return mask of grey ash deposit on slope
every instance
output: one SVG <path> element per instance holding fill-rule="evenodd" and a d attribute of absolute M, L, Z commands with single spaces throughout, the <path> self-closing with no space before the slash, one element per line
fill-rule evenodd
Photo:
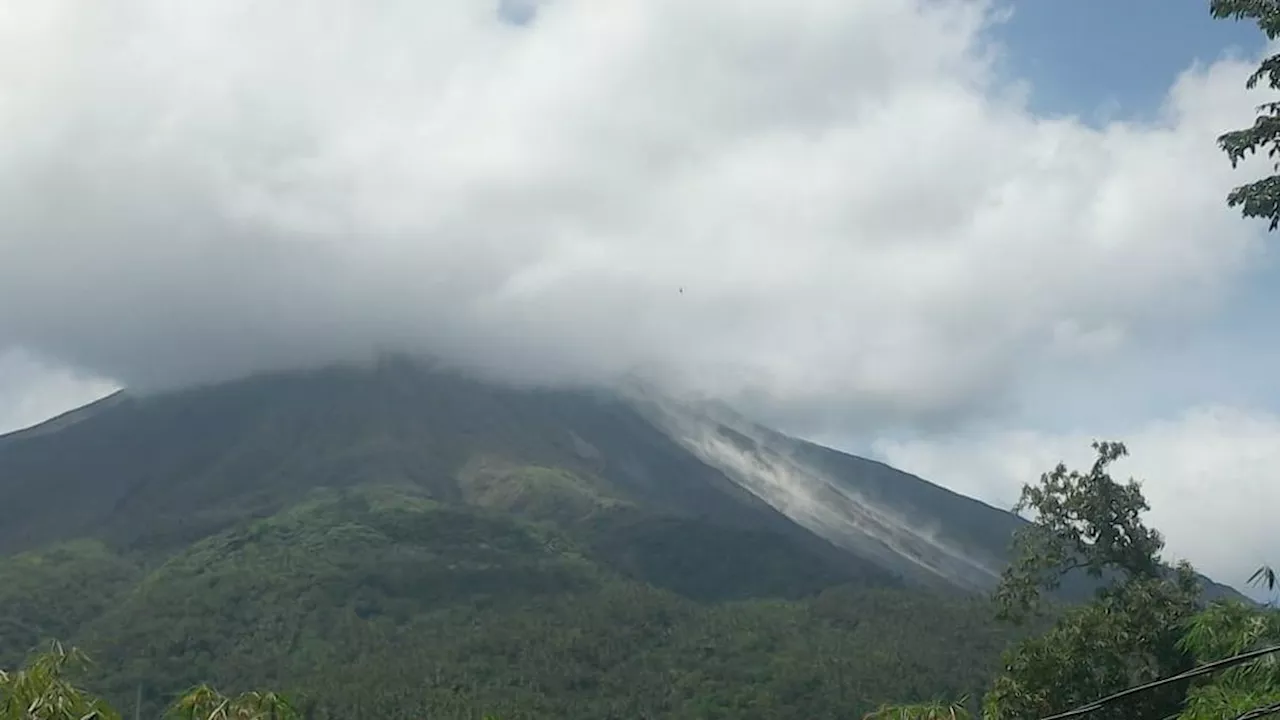
<path fill-rule="evenodd" d="M 801 441 L 755 423 L 722 405 L 693 406 L 652 394 L 636 397 L 637 406 L 682 446 L 806 529 L 840 547 L 922 582 L 952 585 L 968 590 L 988 591 L 998 583 L 1004 560 L 1004 547 L 1021 521 L 1014 516 L 956 494 L 885 465 Z"/>

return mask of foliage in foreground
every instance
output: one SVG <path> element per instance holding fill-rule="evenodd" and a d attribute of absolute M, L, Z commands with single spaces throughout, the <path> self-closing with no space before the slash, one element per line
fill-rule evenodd
<path fill-rule="evenodd" d="M 1047 632 L 1018 641 L 1006 651 L 1002 669 L 984 699 L 980 715 L 987 720 L 1008 720 L 1045 717 L 1090 703 L 1121 691 L 1183 673 L 1199 665 L 1280 643 L 1280 612 L 1235 601 L 1203 602 L 1192 569 L 1183 562 L 1173 568 L 1161 560 L 1162 536 L 1141 520 L 1148 506 L 1136 481 L 1118 482 L 1110 476 L 1109 466 L 1127 453 L 1122 443 L 1095 443 L 1098 458 L 1088 472 L 1069 471 L 1061 465 L 1024 489 L 1018 509 L 1032 511 L 1035 520 L 1015 538 L 1015 561 L 1005 574 L 997 594 L 1004 616 L 1021 623 L 1036 613 L 1042 592 L 1054 588 L 1064 574 L 1078 567 L 1105 581 L 1092 602 L 1065 611 Z M 1241 717 L 1245 712 L 1280 703 L 1280 663 L 1273 655 L 1210 675 L 1164 684 L 1091 710 L 1088 717 L 1112 720 L 1204 720 Z M 874 720 L 971 717 L 962 703 L 888 706 L 871 716 Z"/>
<path fill-rule="evenodd" d="M 60 643 L 53 643 L 48 651 L 35 656 L 25 667 L 12 672 L 0 671 L 0 720 L 120 720 L 121 714 L 102 700 L 73 684 L 69 676 L 71 672 L 84 669 L 88 664 L 87 656 L 75 649 L 66 650 Z M 296 720 L 300 716 L 287 699 L 275 693 L 247 692 L 234 697 L 228 697 L 203 684 L 185 693 L 170 706 L 166 715 L 175 720 Z"/>
<path fill-rule="evenodd" d="M 249 691 L 230 698 L 205 685 L 200 685 L 179 698 L 170 708 L 169 715 L 177 720 L 296 720 L 299 716 L 290 701 L 277 693 Z"/>
<path fill-rule="evenodd" d="M 1273 160 L 1280 154 L 1280 102 L 1272 101 L 1260 105 L 1257 109 L 1257 116 L 1252 126 L 1222 134 L 1218 139 L 1219 146 L 1227 155 L 1234 167 L 1245 158 L 1263 152 Z M 1244 217 L 1268 220 L 1270 231 L 1280 227 L 1280 175 L 1272 174 L 1232 189 L 1227 200 L 1229 207 L 1239 207 Z M 1280 37 L 1280 5 L 1274 0 L 1211 0 L 1210 9 L 1212 17 L 1254 21 L 1270 41 Z M 1262 79 L 1271 90 L 1280 89 L 1280 54 L 1274 54 L 1265 58 L 1246 81 L 1246 86 L 1253 90 Z M 1273 164 L 1273 169 L 1280 169 L 1280 165 Z"/>
<path fill-rule="evenodd" d="M 974 717 L 967 706 L 967 697 L 954 702 L 938 701 L 908 705 L 886 705 L 864 716 L 863 720 L 970 720 Z"/>
<path fill-rule="evenodd" d="M 59 644 L 54 644 L 50 651 L 36 657 L 23 668 L 13 671 L 0 670 L 0 720 L 116 720 L 121 716 L 102 701 L 78 689 L 67 679 L 67 670 L 86 664 L 86 658 L 76 650 L 67 651 Z"/>

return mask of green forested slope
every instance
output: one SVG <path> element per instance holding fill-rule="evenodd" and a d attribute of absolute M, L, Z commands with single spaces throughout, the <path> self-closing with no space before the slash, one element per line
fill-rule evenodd
<path fill-rule="evenodd" d="M 590 487 L 588 492 L 656 511 L 787 534 L 803 542 L 810 535 L 694 457 L 616 397 L 592 392 L 542 391 L 493 385 L 391 358 L 371 368 L 336 368 L 258 376 L 230 383 L 141 398 L 125 397 L 52 433 L 41 428 L 0 438 L 0 505 L 7 511 L 0 525 L 0 553 L 21 552 L 90 534 L 111 543 L 146 551 L 169 552 L 251 516 L 265 517 L 296 503 L 315 487 L 350 487 L 368 483 L 410 484 L 442 502 L 486 502 L 483 476 L 502 464 L 567 471 Z M 845 557 L 848 565 L 859 565 L 858 557 Z"/>
<path fill-rule="evenodd" d="M 230 689 L 271 686 L 301 697 L 314 717 L 371 718 L 477 717 L 491 711 L 505 718 L 563 717 L 848 717 L 890 698 L 951 695 L 981 688 L 1010 635 L 993 624 L 983 602 L 848 584 L 814 555 L 758 538 L 759 565 L 706 550 L 735 545 L 729 533 L 742 532 L 750 549 L 751 532 L 643 516 L 624 509 L 603 508 L 587 518 L 557 525 L 484 507 L 440 504 L 409 487 L 369 487 L 320 492 L 272 517 L 245 523 L 194 544 L 151 570 L 89 542 L 0 561 L 0 581 L 11 626 L 36 627 L 86 648 L 99 660 L 86 682 L 127 708 L 140 685 L 148 714 L 197 681 Z M 12 665 L 35 635 L 6 633 L 3 663 Z M 673 552 L 668 543 L 705 548 L 703 555 Z M 613 512 L 631 512 L 629 518 L 608 519 Z"/>
<path fill-rule="evenodd" d="M 210 682 L 228 691 L 268 687 L 304 698 L 314 718 L 504 717 L 846 718 L 891 699 L 953 696 L 985 686 L 1010 635 L 981 600 L 907 587 L 895 569 L 837 548 L 788 519 L 691 454 L 627 403 L 603 394 L 501 387 L 390 360 L 375 366 L 280 374 L 150 397 L 124 397 L 45 427 L 0 438 L 0 667 L 15 667 L 40 641 L 55 638 L 82 647 L 99 661 L 85 682 L 128 709 L 140 690 L 147 718 L 195 682 Z M 943 492 L 917 479 L 916 495 Z M 892 493 L 891 472 L 875 479 Z"/>
<path fill-rule="evenodd" d="M 44 639 L 71 637 L 84 624 L 102 615 L 116 600 L 142 579 L 143 571 L 138 562 L 124 558 L 97 541 L 77 541 L 63 544 L 42 552 L 33 552 L 0 559 L 0 667 L 12 667 Z"/>

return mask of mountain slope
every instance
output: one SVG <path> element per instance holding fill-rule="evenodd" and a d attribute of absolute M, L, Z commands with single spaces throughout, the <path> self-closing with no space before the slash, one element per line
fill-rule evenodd
<path fill-rule="evenodd" d="M 83 535 L 99 536 L 121 544 L 178 547 L 248 517 L 274 513 L 316 487 L 349 487 L 372 481 L 416 486 L 442 502 L 464 501 L 459 475 L 485 460 L 562 469 L 580 476 L 623 501 L 736 526 L 771 529 L 811 543 L 782 516 L 688 454 L 618 399 L 587 393 L 521 391 L 483 384 L 454 374 L 429 372 L 405 362 L 386 362 L 371 370 L 343 368 L 255 377 L 234 383 L 148 398 L 119 398 L 103 409 L 53 432 L 43 426 L 0 438 L 0 499 L 8 513 L 0 528 L 0 552 L 16 552 Z"/>
<path fill-rule="evenodd" d="M 286 511 L 210 536 L 98 594 L 100 606 L 59 627 L 62 637 L 90 650 L 99 662 L 89 685 L 129 708 L 139 691 L 149 718 L 177 692 L 201 680 L 232 690 L 268 685 L 302 698 L 314 718 L 474 718 L 491 711 L 506 719 L 585 717 L 754 718 L 855 717 L 887 699 L 976 692 L 990 675 L 1011 632 L 990 622 L 990 608 L 981 602 L 907 590 L 830 588 L 803 600 L 696 601 L 616 571 L 591 545 L 591 536 L 498 513 L 443 505 L 407 488 L 368 487 L 318 491 Z M 2 606 L 20 622 L 37 617 L 43 604 L 59 599 L 62 585 L 41 574 L 26 585 L 24 603 Z M 58 566 L 57 551 L 0 560 L 0 588 L 33 565 Z M 0 625 L 0 664 L 10 647 Z M 129 558 L 115 557 L 111 565 L 128 567 Z"/>
<path fill-rule="evenodd" d="M 706 718 L 855 717 L 884 700 L 952 696 L 981 689 L 1014 631 L 995 624 L 981 592 L 995 582 L 1011 533 L 1023 520 L 883 465 L 790 438 L 717 407 L 688 406 L 653 394 L 534 390 L 499 386 L 392 358 L 376 365 L 268 375 L 149 398 L 121 394 L 0 441 L 0 667 L 10 666 L 37 643 L 54 637 L 83 646 L 101 660 L 90 684 L 126 707 L 140 694 L 147 717 L 194 681 L 212 681 L 232 691 L 268 685 L 302 696 L 313 718 L 475 718 L 488 711 L 505 718 L 622 717 Z"/>
<path fill-rule="evenodd" d="M 629 393 L 635 406 L 691 452 L 788 517 L 834 545 L 871 560 L 917 582 L 984 593 L 993 590 L 1008 559 L 1009 545 L 1015 531 L 1026 525 L 1025 519 L 880 463 L 799 440 L 760 425 L 719 404 L 683 403 L 635 388 Z M 1062 601 L 1080 601 L 1091 597 L 1100 582 L 1081 570 L 1066 575 L 1056 593 Z M 1200 575 L 1206 597 L 1251 601 L 1234 589 Z"/>
<path fill-rule="evenodd" d="M 1019 518 L 883 465 L 791 438 L 763 427 L 720 407 L 695 408 L 650 396 L 635 401 L 653 421 L 694 454 L 794 521 L 836 545 L 925 582 L 938 581 L 971 590 L 989 590 L 998 582 L 1013 531 L 1023 523 Z"/>
<path fill-rule="evenodd" d="M 399 358 L 386 358 L 370 368 L 343 367 L 259 376 L 242 381 L 146 398 L 119 395 L 32 429 L 0 437 L 0 503 L 7 511 L 0 528 L 0 554 L 88 536 L 140 551 L 167 553 L 243 520 L 278 513 L 318 487 L 344 488 L 372 482 L 412 487 L 438 502 L 484 505 L 512 512 L 542 512 L 557 521 L 567 515 L 628 517 L 631 528 L 683 518 L 685 523 L 763 533 L 867 583 L 894 584 L 896 579 L 984 593 L 996 584 L 1012 534 L 1023 519 L 878 463 L 790 438 L 720 407 L 691 405 L 633 389 L 625 395 L 586 391 L 520 389 L 487 383 Z M 596 527 L 627 527 L 595 518 Z"/>

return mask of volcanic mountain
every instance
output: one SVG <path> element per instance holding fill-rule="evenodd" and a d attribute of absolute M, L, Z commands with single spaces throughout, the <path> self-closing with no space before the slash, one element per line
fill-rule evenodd
<path fill-rule="evenodd" d="M 979 692 L 1013 631 L 994 626 L 983 596 L 997 584 L 1019 517 L 886 466 L 787 436 L 718 405 L 686 402 L 635 387 L 617 391 L 508 387 L 405 358 L 386 358 L 376 363 L 259 375 L 227 383 L 146 396 L 123 392 L 26 430 L 0 436 L 0 668 L 19 661 L 29 649 L 54 637 L 87 647 L 102 661 L 101 691 L 153 711 L 186 686 L 205 681 L 242 689 L 267 685 L 307 696 L 317 717 L 478 717 L 477 707 L 508 717 L 709 717 L 707 702 L 735 717 L 771 717 L 768 703 L 785 697 L 796 717 L 855 715 L 882 700 Z M 1088 591 L 1082 578 L 1063 597 Z"/>
<path fill-rule="evenodd" d="M 882 464 L 796 439 L 759 425 L 721 405 L 682 402 L 635 387 L 619 392 L 509 388 L 394 356 L 369 367 L 331 367 L 313 371 L 277 373 L 145 398 L 122 392 L 27 430 L 0 436 L 0 506 L 7 508 L 0 530 L 0 553 L 18 552 L 73 538 L 94 537 L 127 547 L 178 547 L 250 518 L 272 515 L 320 488 L 351 488 L 371 483 L 408 488 L 436 501 L 464 505 L 497 505 L 516 512 L 531 504 L 555 514 L 625 508 L 634 513 L 776 536 L 779 542 L 816 554 L 848 572 L 973 591 L 988 591 L 998 582 L 1013 531 L 1025 522 L 1016 516 Z"/>

